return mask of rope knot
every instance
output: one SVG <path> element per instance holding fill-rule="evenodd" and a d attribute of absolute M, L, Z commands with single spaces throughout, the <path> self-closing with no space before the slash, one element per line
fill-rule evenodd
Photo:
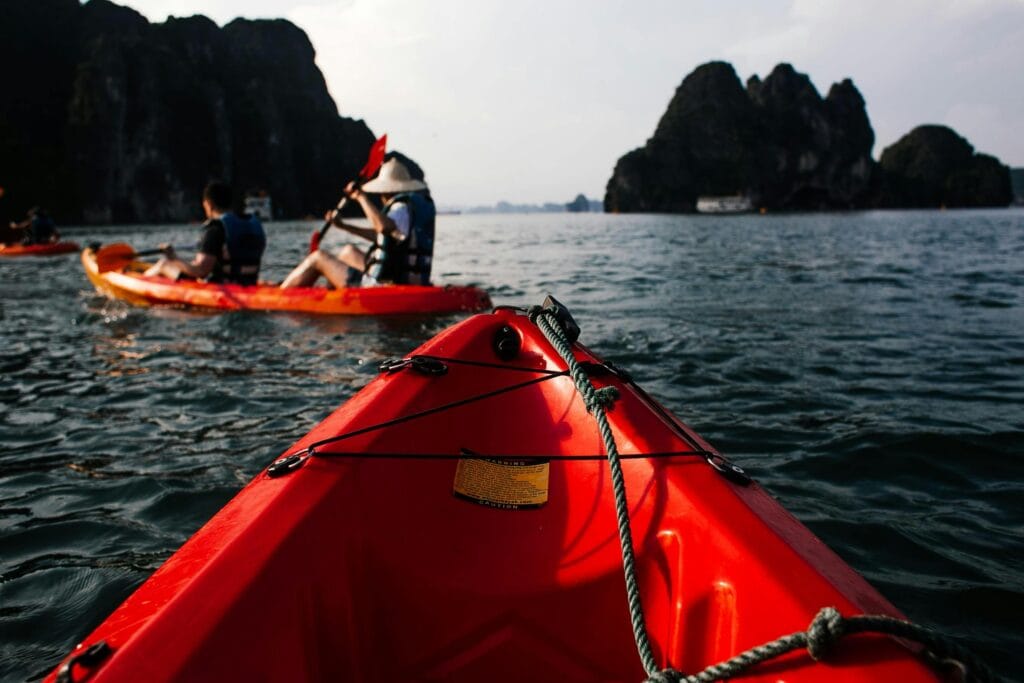
<path fill-rule="evenodd" d="M 683 675 L 679 672 L 670 668 L 669 668 L 652 673 L 643 683 L 680 683 L 683 679 Z"/>
<path fill-rule="evenodd" d="M 536 325 L 538 317 L 546 311 L 542 306 L 538 305 L 532 305 L 527 308 L 526 314 L 529 320 Z"/>
<path fill-rule="evenodd" d="M 842 638 L 846 631 L 846 624 L 842 615 L 833 607 L 824 607 L 815 617 L 806 631 L 807 650 L 813 660 L 820 661 L 835 642 Z"/>
<path fill-rule="evenodd" d="M 607 408 L 619 398 L 619 393 L 617 388 L 613 386 L 609 386 L 599 389 L 595 389 L 590 395 L 585 397 L 586 407 L 591 414 L 595 413 L 597 408 Z"/>

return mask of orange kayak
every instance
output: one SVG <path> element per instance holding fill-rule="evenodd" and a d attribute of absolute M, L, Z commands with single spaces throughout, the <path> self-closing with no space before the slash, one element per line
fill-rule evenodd
<path fill-rule="evenodd" d="M 104 259 L 103 252 L 111 248 L 125 245 L 111 245 L 98 251 L 89 246 L 81 254 L 82 263 L 87 276 L 99 292 L 109 297 L 141 306 L 162 305 L 191 307 L 200 309 L 282 311 L 339 315 L 381 315 L 411 313 L 443 313 L 484 310 L 492 305 L 487 293 L 475 286 L 424 286 L 394 285 L 332 289 L 324 287 L 303 287 L 284 290 L 270 283 L 251 286 L 206 283 L 198 281 L 175 281 L 161 277 L 147 277 L 142 274 L 151 264 L 130 258 Z"/>
<path fill-rule="evenodd" d="M 753 481 L 616 368 L 577 343 L 569 351 L 601 398 L 584 400 L 564 359 L 535 319 L 504 308 L 464 320 L 403 358 L 383 363 L 382 374 L 262 471 L 75 649 L 46 681 L 59 680 L 58 672 L 94 683 L 190 681 L 560 681 L 642 681 L 645 677 L 627 603 L 615 477 L 593 410 L 601 404 L 617 446 L 635 558 L 635 575 L 654 667 L 693 673 L 781 635 L 804 630 L 823 606 L 832 606 L 851 620 L 865 612 L 899 617 L 895 608 Z M 817 661 L 802 649 L 744 671 L 745 683 L 935 683 L 943 679 L 916 650 L 900 639 L 851 629 Z"/>
<path fill-rule="evenodd" d="M 39 256 L 47 256 L 52 255 L 65 254 L 79 251 L 80 248 L 78 244 L 73 242 L 57 242 L 46 244 L 24 245 L 17 244 L 9 245 L 0 245 L 0 257 Z"/>

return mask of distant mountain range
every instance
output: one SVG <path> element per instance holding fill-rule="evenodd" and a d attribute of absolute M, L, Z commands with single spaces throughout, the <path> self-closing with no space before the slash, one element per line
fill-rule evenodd
<path fill-rule="evenodd" d="M 573 201 L 566 203 L 560 203 L 548 202 L 540 204 L 513 203 L 506 201 L 500 201 L 493 205 L 487 206 L 453 207 L 446 207 L 447 212 L 453 212 L 475 214 L 515 213 L 553 213 L 576 212 L 603 212 L 603 204 L 600 200 L 588 199 L 584 194 L 579 194 Z"/>
<path fill-rule="evenodd" d="M 834 84 L 823 99 L 808 78 L 788 64 L 779 64 L 763 82 L 754 75 L 744 87 L 730 64 L 718 61 L 702 65 L 683 80 L 647 144 L 620 157 L 606 189 L 604 209 L 616 212 L 692 212 L 701 195 L 746 195 L 756 207 L 772 210 L 818 210 L 867 208 L 1007 206 L 1011 200 L 1009 169 L 994 157 L 976 153 L 966 140 L 945 126 L 926 125 L 916 128 L 885 150 L 877 162 L 870 157 L 875 138 L 861 94 L 850 79 Z"/>
<path fill-rule="evenodd" d="M 221 28 L 205 17 L 173 18 L 155 25 L 133 10 L 103 0 L 0 0 L 0 189 L 0 221 L 20 216 L 32 205 L 45 205 L 60 223 L 134 223 L 180 221 L 201 218 L 200 191 L 210 179 L 231 182 L 240 200 L 248 189 L 270 194 L 277 218 L 319 215 L 338 200 L 341 182 L 356 175 L 375 136 L 363 121 L 340 116 L 314 60 L 314 49 L 304 32 L 285 20 L 236 20 Z M 786 64 L 778 65 L 764 81 L 753 76 L 743 87 L 730 64 L 712 61 L 685 77 L 649 142 L 619 159 L 601 203 L 581 195 L 568 202 L 534 205 L 500 202 L 492 207 L 460 208 L 468 213 L 595 211 L 688 212 L 700 195 L 746 194 L 758 208 L 789 210 L 880 207 L 999 206 L 1011 202 L 1010 171 L 994 157 L 975 153 L 969 142 L 943 126 L 921 126 L 884 151 L 877 163 L 870 155 L 874 139 L 862 96 L 850 80 L 835 84 L 823 99 L 807 77 Z M 419 178 L 419 166 L 404 157 Z"/>

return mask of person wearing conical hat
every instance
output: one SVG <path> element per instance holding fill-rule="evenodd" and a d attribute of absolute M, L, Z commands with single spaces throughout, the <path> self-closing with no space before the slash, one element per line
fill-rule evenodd
<path fill-rule="evenodd" d="M 436 211 L 433 203 L 425 193 L 427 186 L 424 182 L 413 178 L 406 167 L 395 157 L 383 164 L 377 177 L 360 187 L 353 182 L 344 189 L 347 196 L 358 203 L 371 224 L 369 228 L 350 225 L 343 222 L 340 215 L 334 218 L 334 225 L 371 242 L 366 252 L 348 243 L 335 256 L 319 249 L 310 254 L 280 283 L 282 288 L 311 286 L 321 274 L 336 288 L 356 285 L 369 286 L 388 283 L 399 284 L 430 285 Z M 382 211 L 367 194 L 379 194 L 383 203 Z"/>

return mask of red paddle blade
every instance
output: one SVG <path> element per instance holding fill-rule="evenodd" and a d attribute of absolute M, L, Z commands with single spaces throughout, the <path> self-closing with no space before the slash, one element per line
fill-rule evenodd
<path fill-rule="evenodd" d="M 311 237 L 309 247 L 309 253 L 311 254 L 318 250 L 320 241 L 320 231 L 314 231 Z"/>
<path fill-rule="evenodd" d="M 387 135 L 385 134 L 374 142 L 369 151 L 367 163 L 359 173 L 359 177 L 363 180 L 367 180 L 374 176 L 382 165 L 385 156 L 386 150 Z"/>
<path fill-rule="evenodd" d="M 95 252 L 97 268 L 100 273 L 112 270 L 118 270 L 129 264 L 134 258 L 136 254 L 135 249 L 128 244 L 120 243 L 116 243 L 104 246 Z"/>

